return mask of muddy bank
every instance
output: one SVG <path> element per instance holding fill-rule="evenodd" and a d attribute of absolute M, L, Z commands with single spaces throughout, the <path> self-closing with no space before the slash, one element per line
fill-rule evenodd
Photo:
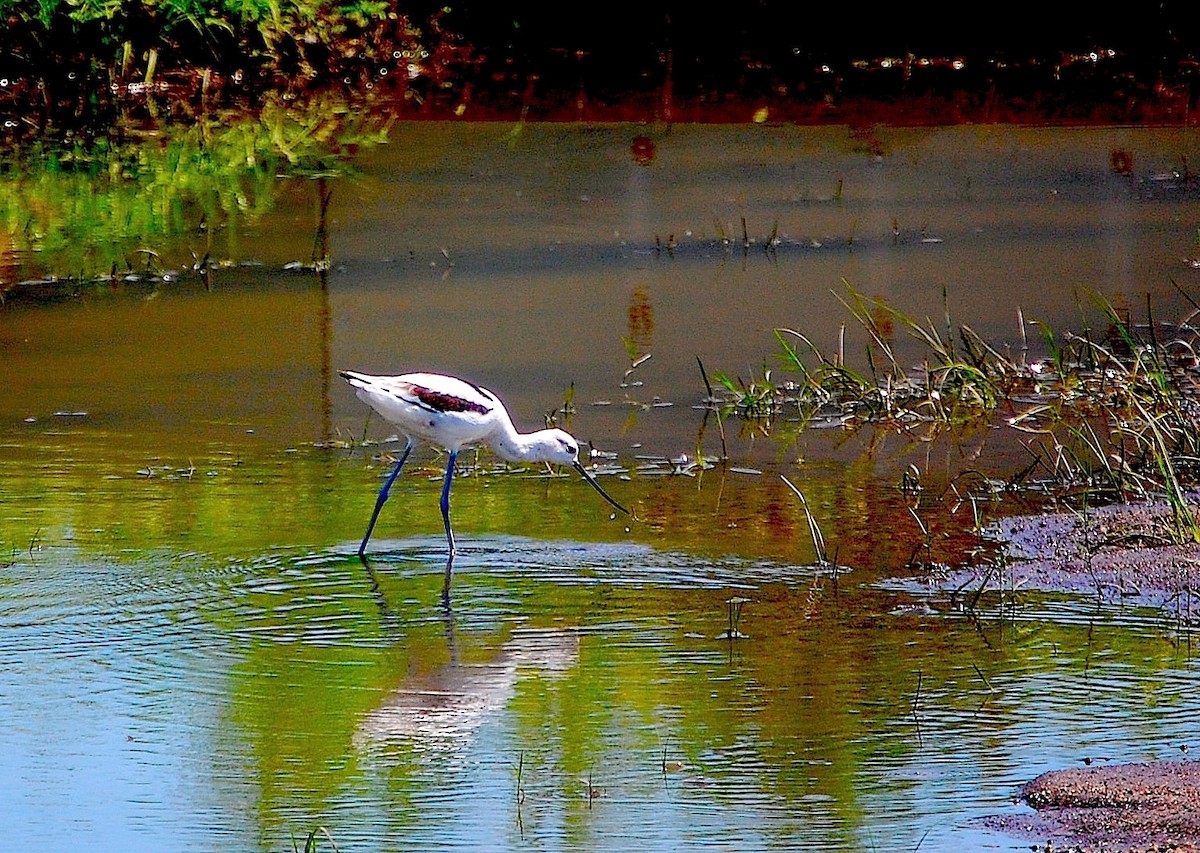
<path fill-rule="evenodd" d="M 1200 761 L 1162 761 L 1153 763 L 1065 769 L 1046 773 L 1029 782 L 1021 791 L 1021 799 L 1037 810 L 1036 814 L 1002 817 L 988 822 L 994 828 L 1039 842 L 1053 842 L 1045 849 L 1121 853 L 1137 851 L 1200 851 Z"/>
<path fill-rule="evenodd" d="M 999 542 L 1002 565 L 956 572 L 938 581 L 942 589 L 961 589 L 1008 590 L 1012 589 L 1091 594 L 1108 601 L 1164 607 L 1190 615 L 1192 608 L 1191 591 L 1200 580 L 1200 543 L 1174 544 L 1169 506 L 1161 503 L 1131 503 L 1071 512 L 1005 518 L 988 528 L 986 536 Z"/>
<path fill-rule="evenodd" d="M 1001 541 L 1002 570 L 976 570 L 950 579 L 943 586 L 974 581 L 993 589 L 1026 589 L 1091 594 L 1106 600 L 1157 606 L 1190 618 L 1192 588 L 1200 577 L 1200 543 L 1176 544 L 1173 540 L 1170 508 L 1161 502 L 1112 505 L 1078 513 L 1068 512 L 1003 519 L 988 530 L 989 536 Z M 994 828 L 1048 845 L 1044 849 L 1115 853 L 1139 851 L 1200 851 L 1200 761 L 1161 761 L 1146 763 L 1062 769 L 1043 774 L 1022 787 L 1020 799 L 1036 810 L 1034 814 L 998 817 L 987 822 Z"/>

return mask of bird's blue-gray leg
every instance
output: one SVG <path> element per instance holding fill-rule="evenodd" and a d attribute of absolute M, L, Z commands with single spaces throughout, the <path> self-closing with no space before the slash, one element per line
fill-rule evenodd
<path fill-rule="evenodd" d="M 361 558 L 364 554 L 381 510 L 388 498 L 391 487 L 398 476 L 415 443 L 410 439 L 406 444 L 402 453 L 393 470 L 386 480 L 379 493 L 368 527 L 358 550 L 358 554 Z"/>
<path fill-rule="evenodd" d="M 449 496 L 457 458 L 457 451 L 450 451 L 440 503 L 450 555 L 454 555 L 456 548 L 449 515 Z"/>

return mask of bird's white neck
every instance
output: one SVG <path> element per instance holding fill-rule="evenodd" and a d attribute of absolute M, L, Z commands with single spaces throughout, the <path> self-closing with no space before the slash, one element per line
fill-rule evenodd
<path fill-rule="evenodd" d="M 518 432 L 508 417 L 502 416 L 498 420 L 496 429 L 488 442 L 493 452 L 506 461 L 511 462 L 527 462 L 536 458 L 538 449 L 540 445 L 539 436 L 537 432 L 527 434 Z"/>

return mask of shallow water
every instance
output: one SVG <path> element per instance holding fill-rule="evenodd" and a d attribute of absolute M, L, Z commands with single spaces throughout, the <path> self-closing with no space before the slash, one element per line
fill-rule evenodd
<path fill-rule="evenodd" d="M 599 546 L 486 536 L 473 538 L 457 567 L 452 606 L 441 608 L 438 539 L 388 540 L 370 575 L 347 551 L 278 553 L 241 562 L 163 553 L 98 560 L 62 546 L 7 567 L 2 625 L 4 727 L 0 740 L 6 803 L 26 818 L 11 830 L 21 850 L 100 845 L 104 849 L 279 849 L 317 824 L 329 827 L 342 850 L 457 847 L 606 849 L 644 839 L 653 846 L 862 849 L 1022 849 L 1015 840 L 993 837 L 977 819 L 1012 810 L 1015 787 L 1041 770 L 1092 761 L 1178 756 L 1195 733 L 1197 677 L 1190 657 L 1154 615 L 1032 602 L 975 623 L 936 605 L 929 613 L 896 610 L 905 598 L 791 565 L 700 558 L 638 546 Z M 736 641 L 725 640 L 734 593 L 744 596 Z"/>
<path fill-rule="evenodd" d="M 919 316 L 941 317 L 943 288 L 954 320 L 1017 347 L 1016 308 L 1057 328 L 1079 328 L 1081 285 L 1171 318 L 1187 310 L 1170 280 L 1191 288 L 1199 206 L 1191 182 L 1166 175 L 1196 157 L 1194 136 L 1177 131 L 968 129 L 889 132 L 867 141 L 840 128 L 397 125 L 388 146 L 361 154 L 355 177 L 333 181 L 328 278 L 284 266 L 308 258 L 316 225 L 312 182 L 284 180 L 277 207 L 209 247 L 232 261 L 204 284 L 189 274 L 84 288 L 68 299 L 9 298 L 0 308 L 0 662 L 0 790 L 13 849 L 280 850 L 324 825 L 341 849 L 615 849 L 639 839 L 653 848 L 1028 849 L 1028 842 L 987 831 L 983 816 L 1013 813 L 1016 787 L 1044 770 L 1090 762 L 1172 757 L 1190 746 L 1200 708 L 1190 634 L 1168 613 L 1028 593 L 985 599 L 977 620 L 915 583 L 891 584 L 921 540 L 896 483 L 910 460 L 934 483 L 974 465 L 1009 471 L 1023 451 L 991 434 L 933 443 L 822 432 L 780 441 L 725 423 L 733 466 L 681 477 L 657 457 L 720 453 L 717 425 L 695 407 L 705 393 L 696 363 L 746 376 L 763 368 L 777 324 L 801 328 L 832 351 L 849 316 L 833 294 L 842 278 Z M 385 466 L 355 440 L 391 435 L 334 377 L 339 368 L 452 370 L 502 390 L 520 426 L 532 428 L 574 392 L 569 428 L 617 458 L 601 482 L 638 517 L 619 518 L 576 478 L 489 473 L 486 460 L 455 484 L 453 512 L 461 547 L 448 606 L 441 602 L 445 551 L 437 505 L 441 460 L 423 451 L 395 486 L 365 568 L 353 555 Z M 930 517 L 935 560 L 958 560 L 973 543 L 968 512 Z M 806 518 L 779 472 L 803 488 L 844 571 L 818 570 Z M 655 161 L 639 165 L 629 147 L 639 133 L 654 137 Z M 1114 147 L 1134 153 L 1134 175 L 1111 172 Z M 23 257 L 24 279 L 54 267 L 52 257 Z M 198 248 L 182 235 L 160 252 L 187 259 Z M 863 347 L 850 328 L 846 353 Z"/>

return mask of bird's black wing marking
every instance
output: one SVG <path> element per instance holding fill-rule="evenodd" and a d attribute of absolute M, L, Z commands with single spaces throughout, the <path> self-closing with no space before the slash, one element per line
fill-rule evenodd
<path fill-rule="evenodd" d="M 487 389 L 473 383 L 467 383 L 484 398 L 499 403 L 498 399 Z"/>
<path fill-rule="evenodd" d="M 483 415 L 488 414 L 491 410 L 482 404 L 446 393 L 440 392 L 419 385 L 407 384 L 401 389 L 411 394 L 411 398 L 402 395 L 397 392 L 398 395 L 420 407 L 434 413 L 469 412 Z"/>

